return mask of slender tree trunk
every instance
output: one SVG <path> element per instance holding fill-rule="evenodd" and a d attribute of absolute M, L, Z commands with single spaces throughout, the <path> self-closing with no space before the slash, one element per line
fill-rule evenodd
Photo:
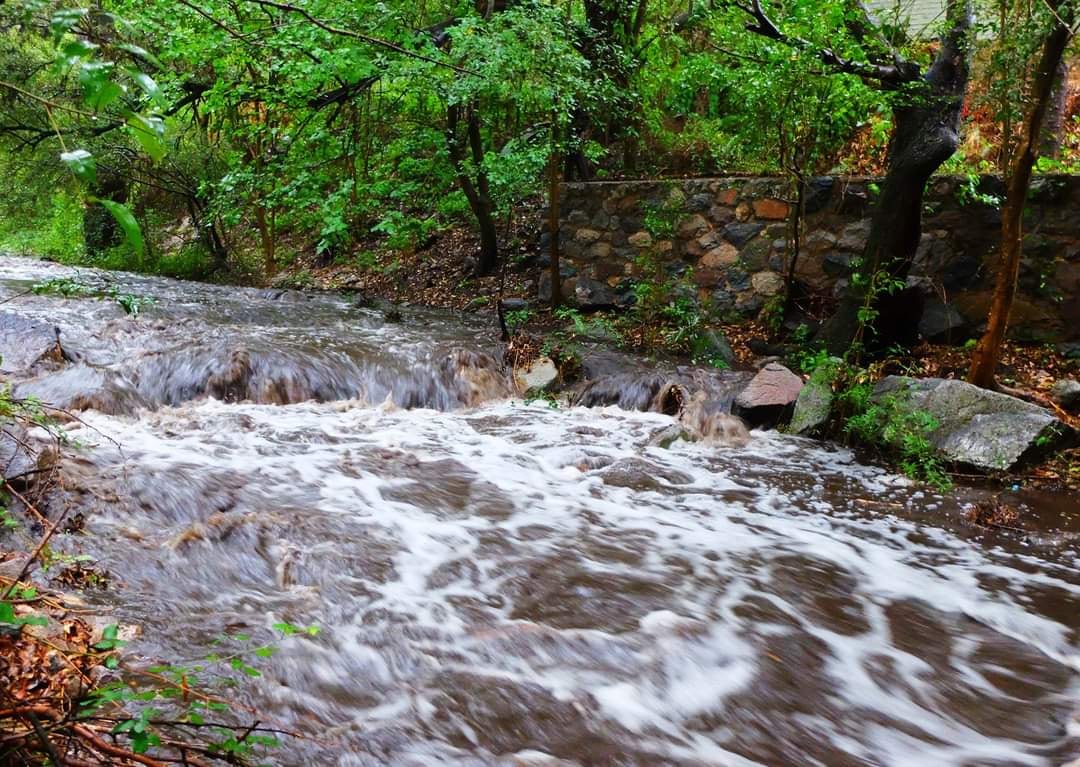
<path fill-rule="evenodd" d="M 971 0 L 950 0 L 949 9 L 950 31 L 946 34 L 933 64 L 920 81 L 912 84 L 910 92 L 899 96 L 901 102 L 894 110 L 894 131 L 889 147 L 887 172 L 873 213 L 868 241 L 858 271 L 865 279 L 847 289 L 835 314 L 824 325 L 819 335 L 831 352 L 842 354 L 858 339 L 871 351 L 888 348 L 897 344 L 909 346 L 915 341 L 922 311 L 920 294 L 914 290 L 868 293 L 873 276 L 884 271 L 892 281 L 907 279 L 920 240 L 923 195 L 928 178 L 954 153 L 958 145 L 961 110 L 969 76 L 971 47 L 967 38 L 973 22 Z M 860 340 L 860 310 L 867 307 L 877 314 Z"/>
<path fill-rule="evenodd" d="M 557 142 L 553 140 L 550 155 L 548 173 L 549 191 L 549 212 L 548 221 L 550 256 L 551 297 L 550 302 L 552 308 L 556 308 L 562 304 L 562 286 L 561 282 L 559 233 L 560 229 L 560 187 L 559 156 Z M 553 115 L 553 132 L 555 124 L 555 119 Z"/>
<path fill-rule="evenodd" d="M 1034 165 L 1037 158 L 1040 132 L 1050 104 L 1056 74 L 1071 36 L 1072 12 L 1062 9 L 1058 0 L 1047 0 L 1055 16 L 1060 9 L 1066 16 L 1053 22 L 1053 27 L 1045 39 L 1033 80 L 1030 104 L 1024 116 L 1021 133 L 1010 166 L 1007 196 L 1002 215 L 1001 257 L 986 329 L 974 351 L 967 381 L 985 388 L 996 388 L 995 376 L 1016 290 L 1022 249 L 1022 219 Z"/>
<path fill-rule="evenodd" d="M 790 212 L 789 226 L 789 255 L 785 278 L 783 302 L 780 325 L 781 329 L 784 322 L 790 314 L 794 299 L 794 288 L 797 265 L 801 251 L 801 237 L 805 212 L 805 195 L 807 186 L 805 176 L 800 172 L 795 172 L 795 178 L 796 196 L 795 203 Z"/>
<path fill-rule="evenodd" d="M 496 225 L 487 176 L 482 169 L 483 148 L 478 115 L 472 105 L 467 108 L 467 131 L 473 162 L 477 169 L 477 179 L 475 183 L 469 174 L 461 147 L 458 130 L 462 114 L 462 106 L 458 104 L 448 106 L 446 136 L 448 151 L 455 168 L 459 185 L 465 195 L 476 220 L 480 236 L 480 255 L 476 270 L 479 275 L 490 274 L 498 263 L 498 242 Z"/>

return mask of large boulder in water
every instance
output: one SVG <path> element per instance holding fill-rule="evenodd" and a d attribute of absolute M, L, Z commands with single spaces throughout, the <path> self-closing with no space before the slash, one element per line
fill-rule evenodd
<path fill-rule="evenodd" d="M 61 371 L 45 375 L 20 383 L 14 387 L 14 395 L 19 398 L 33 397 L 46 405 L 65 411 L 95 410 L 110 415 L 130 414 L 141 408 L 149 407 L 149 403 L 125 377 L 113 371 L 86 365 L 74 365 Z"/>
<path fill-rule="evenodd" d="M 786 412 L 794 405 L 804 385 L 802 379 L 781 364 L 773 362 L 765 365 L 750 381 L 735 399 L 735 412 L 752 425 L 772 425 L 780 421 Z"/>
<path fill-rule="evenodd" d="M 0 374 L 14 374 L 25 373 L 48 363 L 59 363 L 63 361 L 64 355 L 59 338 L 59 329 L 54 326 L 9 312 L 1 312 L 0 318 Z"/>
<path fill-rule="evenodd" d="M 925 411 L 936 420 L 937 426 L 927 435 L 939 455 L 949 462 L 983 471 L 999 471 L 1008 470 L 1040 450 L 1053 448 L 1074 436 L 1073 431 L 1046 409 L 1010 396 L 980 388 L 962 381 L 935 378 L 917 379 L 900 376 L 888 376 L 875 385 L 871 400 L 880 403 L 889 398 L 896 406 L 913 411 Z"/>
<path fill-rule="evenodd" d="M 828 422 L 833 401 L 832 382 L 835 369 L 826 364 L 817 368 L 798 394 L 791 420 L 787 427 L 788 433 L 808 436 L 820 432 Z"/>

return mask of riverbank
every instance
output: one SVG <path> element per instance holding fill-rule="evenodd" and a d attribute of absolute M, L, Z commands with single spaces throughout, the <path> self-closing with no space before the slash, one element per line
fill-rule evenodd
<path fill-rule="evenodd" d="M 815 353 L 796 321 L 780 332 L 754 320 L 725 322 L 691 306 L 673 318 L 662 305 L 679 301 L 676 289 L 658 297 L 661 305 L 645 311 L 639 306 L 595 310 L 585 313 L 568 310 L 554 312 L 536 297 L 545 269 L 534 247 L 519 244 L 502 272 L 486 277 L 474 277 L 469 256 L 476 248 L 475 237 L 459 229 L 420 252 L 404 252 L 379 261 L 393 263 L 394 269 L 376 269 L 352 262 L 319 266 L 316 258 L 301 259 L 280 275 L 274 284 L 299 288 L 355 293 L 368 300 L 453 309 L 488 319 L 493 328 L 499 325 L 497 306 L 502 300 L 509 333 L 533 356 L 541 349 L 584 343 L 589 347 L 614 349 L 647 359 L 751 369 L 778 358 L 806 378 L 812 370 L 800 370 L 800 364 Z M 1080 429 L 1080 410 L 1069 411 L 1056 402 L 1054 387 L 1060 382 L 1080 379 L 1080 356 L 1074 348 L 1008 341 L 1002 353 L 999 380 L 1006 386 L 1022 392 L 1074 429 Z M 954 470 L 957 480 L 986 482 L 1003 490 L 1026 485 L 1035 489 L 1080 491 L 1080 450 L 1073 448 L 1048 456 L 1017 471 L 1003 472 L 987 477 Z M 971 352 L 966 346 L 923 343 L 907 354 L 893 356 L 870 368 L 872 381 L 894 373 L 922 378 L 965 379 Z M 801 307 L 812 324 L 827 307 Z M 686 338 L 707 339 L 702 349 Z M 528 242 L 529 233 L 522 231 L 515 242 Z"/>

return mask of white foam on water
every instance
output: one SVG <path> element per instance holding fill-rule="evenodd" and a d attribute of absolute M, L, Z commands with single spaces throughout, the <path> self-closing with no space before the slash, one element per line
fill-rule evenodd
<path fill-rule="evenodd" d="M 298 594 L 259 580 L 259 566 L 228 576 L 205 609 L 226 617 L 248 603 L 271 605 L 266 622 L 296 616 L 327 623 L 322 640 L 284 652 L 252 694 L 289 709 L 356 723 L 355 743 L 388 732 L 426 753 L 417 763 L 460 762 L 462 745 L 486 764 L 510 735 L 492 732 L 487 699 L 474 710 L 454 697 L 454 678 L 470 679 L 482 689 L 542 689 L 552 704 L 529 703 L 537 693 L 522 693 L 521 706 L 568 706 L 584 730 L 627 745 L 629 764 L 644 758 L 706 764 L 752 763 L 761 744 L 724 723 L 748 716 L 778 718 L 777 739 L 816 737 L 837 752 L 892 764 L 966 764 L 991 758 L 1018 764 L 1040 764 L 1039 747 L 959 722 L 954 710 L 935 701 L 945 668 L 949 685 L 1007 706 L 1008 697 L 987 680 L 978 655 L 995 636 L 1047 664 L 1074 664 L 1076 627 L 1035 611 L 1021 598 L 1031 589 L 1049 590 L 1080 606 L 1080 583 L 1067 566 L 982 545 L 904 514 L 866 513 L 852 499 L 886 501 L 903 512 L 943 501 L 879 469 L 857 465 L 849 452 L 759 431 L 741 450 L 677 442 L 669 450 L 648 445 L 651 434 L 671 423 L 666 416 L 609 409 L 558 411 L 509 401 L 459 413 L 305 404 L 280 407 L 204 402 L 127 419 L 88 414 L 88 424 L 120 441 L 123 455 L 88 431 L 76 436 L 97 444 L 92 459 L 117 482 L 156 476 L 165 490 L 178 466 L 199 477 L 215 472 L 233 478 L 236 509 L 294 521 L 270 526 L 281 545 L 262 554 L 288 551 L 307 578 Z M 205 596 L 183 578 L 193 557 L 205 568 L 254 556 L 227 541 L 204 540 L 168 555 L 162 545 L 188 523 L 164 524 L 152 508 L 104 512 L 90 523 L 100 533 L 132 525 L 152 544 L 137 550 L 105 551 L 120 572 L 152 563 L 169 575 L 178 613 Z M 819 712 L 784 712 L 765 685 L 775 664 L 812 678 Z M 913 611 L 946 635 L 924 638 L 944 660 L 932 663 L 896 643 L 893 606 Z M 645 459 L 652 483 L 609 482 L 609 468 L 626 459 Z M 814 600 L 848 600 L 855 627 L 835 624 Z M 768 647 L 817 648 L 820 666 L 804 668 Z M 1054 672 L 1061 688 L 1043 697 L 1053 704 L 1076 692 L 1065 672 Z M 544 742 L 522 742 L 561 758 L 557 726 Z M 364 695 L 349 703 L 342 677 L 361 681 Z M 377 549 L 385 561 L 376 571 L 364 559 Z M 900 685 L 876 670 L 887 660 Z"/>

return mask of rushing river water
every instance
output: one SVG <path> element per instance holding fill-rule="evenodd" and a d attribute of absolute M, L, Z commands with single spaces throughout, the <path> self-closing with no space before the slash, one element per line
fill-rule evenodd
<path fill-rule="evenodd" d="M 97 558 L 115 577 L 110 590 L 89 597 L 144 633 L 129 649 L 148 658 L 195 659 L 225 629 L 264 636 L 277 621 L 320 625 L 319 636 L 289 639 L 236 694 L 267 721 L 307 733 L 272 758 L 286 765 L 1062 765 L 1080 754 L 1080 546 L 1075 538 L 988 534 L 961 523 L 963 492 L 940 495 L 857 461 L 845 450 L 771 432 L 754 432 L 745 446 L 659 440 L 671 417 L 610 407 L 557 409 L 512 398 L 496 366 L 481 351 L 491 340 L 485 323 L 407 308 L 399 324 L 344 297 L 270 293 L 116 274 L 126 287 L 157 302 L 134 321 L 110 301 L 29 295 L 3 308 L 56 324 L 73 361 L 51 391 L 59 397 L 95 381 L 106 393 L 72 430 L 83 446 L 66 464 L 66 499 L 85 513 L 87 534 L 66 543 Z M 36 280 L 71 274 L 55 265 L 0 258 L 0 300 L 23 291 Z"/>

